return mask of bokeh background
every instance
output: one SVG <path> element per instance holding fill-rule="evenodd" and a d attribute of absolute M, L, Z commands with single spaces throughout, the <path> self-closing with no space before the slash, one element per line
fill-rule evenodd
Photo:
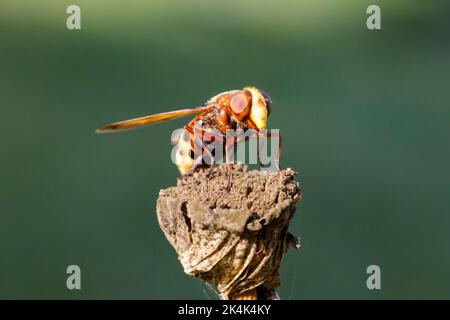
<path fill-rule="evenodd" d="M 315 0 L 241 1 L 174 0 L 86 1 L 2 0 L 0 4 L 0 113 L 1 117 L 0 250 L 0 298 L 53 299 L 209 299 L 215 297 L 207 286 L 185 275 L 156 221 L 155 204 L 159 189 L 175 184 L 178 172 L 170 160 L 172 130 L 183 125 L 186 119 L 115 135 L 96 135 L 93 129 L 108 122 L 200 104 L 214 94 L 252 84 L 269 92 L 274 102 L 269 127 L 281 129 L 284 134 L 283 166 L 297 169 L 304 195 L 290 229 L 302 238 L 303 248 L 298 252 L 289 252 L 284 260 L 280 293 L 283 299 L 349 299 L 450 298 L 449 122 L 450 90 L 450 6 L 448 1 L 319 1 Z M 366 28 L 366 9 L 372 3 L 382 7 L 382 30 L 372 32 Z M 369 291 L 366 286 L 366 267 L 374 263 L 382 267 L 382 290 Z M 75 263 L 82 269 L 82 291 L 69 291 L 66 287 L 66 268 Z M 69 31 L 66 27 L 66 7 L 72 3 L 81 6 L 82 30 Z"/>

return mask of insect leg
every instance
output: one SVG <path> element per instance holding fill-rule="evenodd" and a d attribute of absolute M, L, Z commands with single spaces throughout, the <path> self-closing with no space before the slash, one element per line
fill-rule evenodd
<path fill-rule="evenodd" d="M 220 142 L 220 150 L 223 150 L 223 145 L 225 138 L 223 134 L 219 131 L 211 131 L 204 128 L 199 127 L 187 128 L 188 131 L 192 133 L 195 138 L 202 137 L 198 139 L 195 139 L 196 145 L 201 148 L 202 154 L 206 156 L 210 161 L 210 165 L 213 170 L 217 155 L 218 148 L 219 146 L 216 145 L 215 149 L 216 153 L 214 156 L 209 147 L 212 143 L 216 144 L 218 142 Z M 208 143 L 210 144 L 205 144 Z"/>
<path fill-rule="evenodd" d="M 227 167 L 228 180 L 227 185 L 227 190 L 229 191 L 231 190 L 232 182 L 232 166 L 234 154 L 234 150 L 235 142 L 237 141 L 237 137 L 233 136 L 231 137 L 227 137 L 226 141 L 225 150 L 225 155 Z"/>
<path fill-rule="evenodd" d="M 201 155 L 207 157 L 210 161 L 209 165 L 213 168 L 215 163 L 215 158 L 211 152 L 208 147 L 204 142 L 205 138 L 205 134 L 207 134 L 210 139 L 207 141 L 211 141 L 211 137 L 218 138 L 216 137 L 223 138 L 202 128 L 196 127 L 194 128 L 194 132 L 195 142 L 196 146 L 199 145 L 201 151 Z"/>
<path fill-rule="evenodd" d="M 263 154 L 265 149 L 264 148 L 265 145 L 262 142 L 262 138 L 265 137 L 270 137 L 271 135 L 270 133 L 264 132 L 266 133 L 260 132 L 256 132 L 254 135 L 252 131 L 252 134 L 247 136 L 248 139 L 257 139 L 258 145 L 257 157 L 258 165 L 261 167 L 265 167 L 266 165 L 262 163 L 261 158 L 262 160 L 262 154 Z"/>
<path fill-rule="evenodd" d="M 186 177 L 192 174 L 198 166 L 204 163 L 209 164 L 205 161 L 205 156 L 210 160 L 210 164 L 212 170 L 214 167 L 215 159 L 211 152 L 208 148 L 203 141 L 204 133 L 212 134 L 204 129 L 196 127 L 192 128 L 191 126 L 185 126 L 184 129 L 190 134 L 191 142 L 191 146 L 194 156 L 199 155 L 195 159 L 193 164 L 189 169 L 182 177 Z M 212 135 L 221 139 L 224 137 L 213 134 Z"/>
<path fill-rule="evenodd" d="M 282 170 L 281 169 L 280 164 L 280 160 L 282 148 L 282 136 L 280 131 L 276 132 L 278 133 L 266 132 L 263 133 L 259 132 L 258 135 L 258 139 L 264 137 L 271 138 L 275 136 L 279 137 L 278 138 L 278 147 L 275 161 L 275 165 L 278 171 Z M 260 152 L 258 152 L 258 161 L 261 166 L 260 156 Z M 260 150 L 262 149 L 261 147 Z"/>

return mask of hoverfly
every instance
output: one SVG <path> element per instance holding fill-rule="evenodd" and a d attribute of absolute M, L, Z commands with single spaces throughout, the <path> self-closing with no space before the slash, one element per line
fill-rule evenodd
<path fill-rule="evenodd" d="M 240 130 L 245 133 L 249 128 L 256 132 L 257 138 L 272 136 L 266 132 L 267 119 L 271 112 L 272 100 L 267 93 L 254 87 L 246 87 L 241 90 L 230 90 L 211 97 L 204 105 L 191 109 L 186 109 L 156 114 L 113 123 L 96 129 L 96 133 L 106 133 L 132 129 L 188 115 L 197 115 L 194 119 L 184 126 L 184 130 L 176 142 L 178 146 L 176 157 L 176 164 L 180 172 L 184 176 L 191 174 L 199 165 L 209 165 L 213 168 L 216 155 L 209 151 L 207 145 L 213 141 L 222 140 L 228 171 L 228 190 L 231 186 L 231 175 L 232 152 L 240 137 L 234 136 L 231 140 L 227 136 L 228 130 Z M 281 137 L 278 133 L 279 147 L 275 162 L 277 169 L 279 169 L 279 158 L 281 150 Z M 209 163 L 205 163 L 205 156 L 209 158 Z"/>

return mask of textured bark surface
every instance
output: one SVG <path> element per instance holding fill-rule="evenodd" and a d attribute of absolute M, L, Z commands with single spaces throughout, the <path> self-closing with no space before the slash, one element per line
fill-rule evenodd
<path fill-rule="evenodd" d="M 185 272 L 216 286 L 223 299 L 275 299 L 277 295 L 275 289 L 280 285 L 279 268 L 284 254 L 289 247 L 300 248 L 298 240 L 288 232 L 288 226 L 296 208 L 296 202 L 302 198 L 298 182 L 294 180 L 295 172 L 289 169 L 270 174 L 259 171 L 248 171 L 244 165 L 234 165 L 231 191 L 226 191 L 227 181 L 226 165 L 222 165 L 214 169 L 200 168 L 191 176 L 179 180 L 177 186 L 161 190 L 157 203 L 157 214 L 159 223 L 168 240 L 175 249 Z"/>

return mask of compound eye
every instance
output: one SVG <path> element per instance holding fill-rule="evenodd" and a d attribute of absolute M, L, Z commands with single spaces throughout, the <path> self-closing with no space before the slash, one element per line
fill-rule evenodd
<path fill-rule="evenodd" d="M 272 102 L 272 100 L 270 96 L 264 91 L 260 91 L 265 100 L 267 110 L 267 114 L 270 115 L 272 107 L 271 108 Z"/>
<path fill-rule="evenodd" d="M 251 108 L 252 100 L 252 94 L 247 90 L 242 90 L 235 94 L 230 101 L 230 106 L 231 110 L 238 120 L 243 120 L 249 113 Z"/>

